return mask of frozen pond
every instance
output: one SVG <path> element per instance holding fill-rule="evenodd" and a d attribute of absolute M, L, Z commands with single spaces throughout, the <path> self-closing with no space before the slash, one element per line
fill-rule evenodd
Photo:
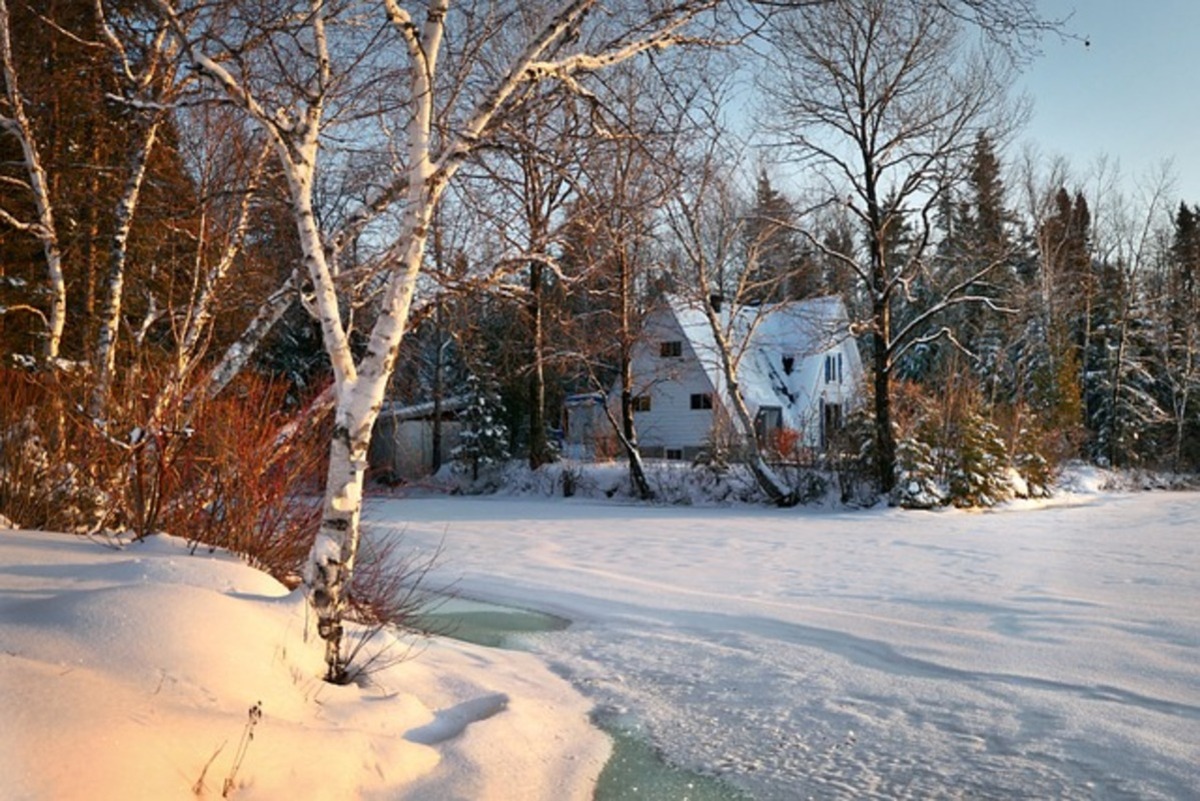
<path fill-rule="evenodd" d="M 529 645 L 593 699 L 601 715 L 632 724 L 677 765 L 721 778 L 757 799 L 832 798 L 952 798 L 1179 799 L 1196 797 L 1200 769 L 1200 494 L 1073 497 L 1046 507 L 982 513 L 822 512 L 732 508 L 650 508 L 547 499 L 423 499 L 371 502 L 367 530 L 433 549 L 445 537 L 442 573 L 470 595 L 533 609 L 572 620 L 573 626 Z"/>
<path fill-rule="evenodd" d="M 613 753 L 598 780 L 594 801 L 621 801 L 635 797 L 644 801 L 739 801 L 745 797 L 718 781 L 668 764 L 651 743 L 635 717 L 613 715 L 600 710 L 593 717 L 594 723 L 605 730 L 613 740 Z M 489 647 L 526 649 L 540 647 L 544 653 L 553 654 L 555 649 L 554 633 L 566 630 L 571 623 L 564 618 L 529 610 L 455 597 L 438 603 L 436 611 L 420 616 L 419 624 L 442 635 Z"/>
<path fill-rule="evenodd" d="M 533 610 L 482 602 L 462 597 L 453 597 L 437 602 L 435 610 L 418 617 L 418 625 L 431 631 L 460 640 L 490 647 L 528 648 L 536 638 L 535 635 L 565 630 L 571 623 L 567 619 Z"/>

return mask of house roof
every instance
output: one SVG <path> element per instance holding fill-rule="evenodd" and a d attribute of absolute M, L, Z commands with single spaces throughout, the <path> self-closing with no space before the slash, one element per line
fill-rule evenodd
<path fill-rule="evenodd" d="M 379 413 L 379 417 L 391 417 L 398 421 L 430 418 L 434 415 L 435 405 L 433 400 L 411 404 L 405 404 L 398 402 L 392 402 L 384 404 Z M 443 415 L 461 411 L 469 405 L 470 397 L 463 395 L 443 398 L 440 404 L 440 410 Z"/>
<path fill-rule="evenodd" d="M 788 413 L 798 414 L 809 410 L 824 362 L 818 357 L 851 338 L 846 307 L 840 298 L 831 296 L 753 306 L 741 306 L 731 314 L 727 308 L 718 314 L 722 330 L 729 341 L 733 358 L 738 362 L 736 371 L 739 390 L 753 414 L 763 407 L 779 407 L 784 414 L 786 425 L 797 425 Z M 667 300 L 669 307 L 714 388 L 724 396 L 728 393 L 718 349 L 705 307 L 701 302 L 672 297 Z M 847 348 L 853 351 L 852 364 L 845 365 L 848 378 L 856 380 L 859 363 L 856 348 Z M 791 359 L 791 372 L 786 369 L 785 358 Z"/>

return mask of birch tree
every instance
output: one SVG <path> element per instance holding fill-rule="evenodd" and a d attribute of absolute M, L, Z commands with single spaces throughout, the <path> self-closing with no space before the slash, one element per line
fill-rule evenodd
<path fill-rule="evenodd" d="M 39 316 L 45 324 L 42 355 L 48 362 L 58 358 L 64 330 L 67 307 L 67 293 L 57 227 L 47 174 L 32 123 L 27 113 L 11 43 L 11 19 L 6 0 L 0 0 L 0 68 L 3 78 L 6 103 L 0 107 L 0 129 L 15 137 L 20 146 L 26 180 L 0 176 L 0 185 L 7 185 L 9 189 L 27 190 L 33 196 L 35 220 L 22 220 L 0 205 L 0 222 L 33 236 L 39 241 L 45 259 L 51 300 L 48 314 L 33 306 L 23 306 L 19 309 Z"/>
<path fill-rule="evenodd" d="M 725 150 L 725 143 L 715 138 L 694 162 L 680 162 L 677 189 L 665 212 L 674 245 L 680 250 L 681 279 L 691 288 L 685 294 L 703 311 L 713 338 L 716 361 L 727 389 L 724 399 L 740 447 L 746 448 L 746 462 L 760 489 L 777 506 L 793 506 L 799 501 L 796 493 L 769 464 L 756 435 L 754 421 L 738 383 L 739 365 L 767 306 L 759 304 L 759 299 L 775 295 L 792 277 L 788 271 L 766 272 L 756 269 L 759 248 L 769 244 L 772 229 L 759 227 L 759 236 L 752 236 L 752 205 L 737 185 L 737 173 L 726 165 L 739 162 Z"/>
<path fill-rule="evenodd" d="M 177 50 L 165 24 L 147 27 L 142 19 L 127 20 L 119 34 L 105 11 L 102 0 L 94 0 L 102 41 L 117 66 L 121 89 L 120 101 L 128 106 L 133 124 L 128 127 L 130 136 L 122 191 L 116 203 L 103 302 L 99 311 L 99 330 L 93 354 L 93 388 L 89 411 L 95 419 L 103 416 L 116 364 L 117 340 L 121 324 L 130 254 L 130 237 L 152 155 L 172 104 L 187 82 L 177 80 Z"/>
<path fill-rule="evenodd" d="M 396 0 L 339 3 L 319 1 L 282 3 L 273 17 L 284 24 L 268 30 L 261 21 L 238 18 L 238 37 L 223 24 L 223 7 L 153 0 L 154 6 L 175 31 L 194 70 L 266 132 L 286 181 L 303 257 L 303 270 L 334 374 L 336 403 L 322 520 L 305 577 L 320 636 L 326 641 L 327 680 L 344 681 L 348 675 L 342 637 L 348 590 L 358 550 L 364 472 L 370 435 L 405 331 L 423 263 L 432 217 L 450 182 L 474 154 L 494 136 L 497 120 L 539 82 L 556 81 L 577 90 L 587 74 L 650 52 L 695 40 L 689 30 L 716 3 L 696 0 L 657 9 L 633 5 L 612 16 L 595 15 L 597 0 L 576 0 L 546 9 L 485 4 L 454 11 L 447 0 L 431 0 L 418 10 Z M 374 118 L 390 133 L 395 159 L 384 179 L 363 194 L 360 209 L 333 229 L 323 228 L 316 196 L 320 160 L 344 142 L 328 137 L 331 122 L 360 122 L 349 113 L 350 91 L 372 87 L 383 112 Z M 383 211 L 395 211 L 394 224 L 374 258 L 380 289 L 371 320 L 350 314 L 338 292 L 339 259 Z M 488 45 L 514 26 L 518 12 L 536 19 L 520 48 L 500 62 L 488 60 L 498 52 Z M 366 346 L 357 358 L 350 341 L 351 322 L 364 328 Z M 254 61 L 249 48 L 265 48 L 271 57 Z M 386 76 L 398 83 L 381 82 L 380 66 L 396 68 Z"/>

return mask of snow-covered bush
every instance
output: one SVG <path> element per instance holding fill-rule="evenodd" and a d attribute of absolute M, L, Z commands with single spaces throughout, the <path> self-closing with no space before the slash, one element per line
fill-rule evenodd
<path fill-rule="evenodd" d="M 989 507 L 1012 497 L 1007 450 L 997 427 L 975 410 L 964 415 L 957 427 L 948 479 L 950 501 L 958 507 Z"/>
<path fill-rule="evenodd" d="M 67 374 L 0 373 L 0 513 L 22 527 L 61 531 L 129 531 L 139 537 L 165 530 L 199 545 L 229 549 L 283 580 L 295 582 L 319 521 L 319 508 L 311 493 L 327 452 L 328 431 L 283 412 L 284 387 L 248 377 L 216 400 L 156 407 L 155 374 L 146 366 L 139 382 L 116 386 L 107 419 L 94 421 L 79 413 L 86 388 Z M 296 422 L 295 436 L 280 437 L 280 431 Z"/>
<path fill-rule="evenodd" d="M 878 463 L 874 427 L 874 416 L 865 405 L 849 414 L 843 429 L 831 438 L 827 450 L 827 461 L 836 479 L 842 504 L 858 507 L 870 507 L 879 502 Z"/>
<path fill-rule="evenodd" d="M 1050 496 L 1056 477 L 1056 470 L 1038 446 L 1038 442 L 1029 429 L 1023 427 L 1018 434 L 1016 444 L 1016 452 L 1013 457 L 1013 466 L 1020 480 L 1019 484 L 1013 481 L 1015 493 L 1018 497 L 1033 498 L 1044 498 Z"/>
<path fill-rule="evenodd" d="M 947 501 L 947 494 L 938 480 L 938 472 L 935 466 L 932 449 L 928 443 L 917 437 L 904 437 L 897 445 L 897 470 L 896 483 L 892 492 L 891 502 L 903 508 L 930 509 L 944 505 Z"/>
<path fill-rule="evenodd" d="M 97 461 L 100 454 L 95 442 L 96 434 L 72 412 L 71 392 L 76 388 L 67 376 L 33 373 L 22 369 L 0 368 L 0 513 L 15 525 L 27 528 L 66 531 L 87 530 L 102 523 L 110 503 L 108 473 Z"/>

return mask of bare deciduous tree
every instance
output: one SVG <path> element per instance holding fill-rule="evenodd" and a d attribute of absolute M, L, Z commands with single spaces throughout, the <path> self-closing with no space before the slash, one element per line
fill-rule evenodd
<path fill-rule="evenodd" d="M 959 177 L 951 172 L 965 163 L 980 131 L 999 139 L 1022 116 L 1005 98 L 1011 79 L 1011 58 L 988 47 L 972 49 L 967 41 L 965 15 L 991 25 L 999 36 L 1012 21 L 1036 22 L 1025 2 L 930 3 L 919 0 L 831 0 L 795 8 L 772 17 L 768 35 L 773 48 L 764 88 L 777 114 L 769 128 L 800 164 L 815 170 L 824 183 L 818 192 L 847 208 L 865 234 L 866 248 L 852 253 L 832 252 L 812 236 L 809 242 L 854 275 L 869 306 L 869 314 L 860 324 L 867 337 L 874 396 L 875 438 L 881 490 L 893 488 L 896 458 L 891 409 L 893 372 L 898 360 L 915 345 L 954 334 L 936 321 L 949 306 L 965 303 L 993 303 L 972 289 L 998 263 L 989 263 L 923 301 L 913 290 L 925 274 L 932 215 L 942 188 Z M 913 227 L 910 239 L 901 251 L 891 245 L 904 225 Z"/>
<path fill-rule="evenodd" d="M 2 69 L 6 103 L 0 107 L 0 129 L 15 137 L 20 144 L 27 181 L 11 178 L 0 178 L 0 185 L 16 184 L 16 188 L 30 192 L 34 201 L 36 221 L 21 220 L 0 205 L 0 222 L 34 236 L 40 243 L 46 262 L 51 301 L 48 315 L 33 306 L 22 308 L 43 318 L 46 329 L 42 354 L 47 361 L 58 358 L 65 325 L 67 298 L 61 251 L 47 175 L 32 123 L 27 113 L 11 44 L 11 20 L 6 0 L 0 0 L 0 69 Z"/>
<path fill-rule="evenodd" d="M 582 92 L 582 76 L 650 52 L 692 41 L 688 27 L 716 4 L 711 0 L 686 0 L 665 9 L 634 4 L 613 15 L 594 15 L 596 0 L 576 0 L 549 7 L 470 6 L 452 10 L 447 0 L 431 0 L 416 12 L 397 1 L 279 3 L 275 14 L 254 19 L 225 14 L 225 5 L 154 0 L 155 7 L 176 33 L 196 71 L 267 133 L 286 179 L 309 287 L 334 375 L 337 399 L 322 522 L 306 578 L 321 637 L 326 641 L 327 678 L 341 682 L 346 676 L 342 621 L 359 542 L 363 481 L 370 436 L 407 324 L 425 254 L 433 213 L 455 173 L 494 135 L 496 119 L 533 85 L 548 80 Z M 348 215 L 339 227 L 323 228 L 316 195 L 320 163 L 330 163 L 373 123 L 376 141 L 392 141 L 395 159 L 379 184 L 363 194 L 360 213 Z M 374 261 L 380 288 L 371 316 L 362 309 L 351 315 L 339 290 L 340 257 L 381 212 L 395 210 L 395 224 L 376 240 Z M 532 19 L 513 50 L 490 46 L 504 34 L 517 37 L 517 13 Z M 351 348 L 350 324 L 366 329 L 366 345 L 359 357 Z M 368 113 L 354 98 L 364 98 L 372 88 L 377 105 Z M 333 123 L 345 125 L 346 139 L 332 138 Z M 382 68 L 391 70 L 388 81 L 380 81 Z"/>

